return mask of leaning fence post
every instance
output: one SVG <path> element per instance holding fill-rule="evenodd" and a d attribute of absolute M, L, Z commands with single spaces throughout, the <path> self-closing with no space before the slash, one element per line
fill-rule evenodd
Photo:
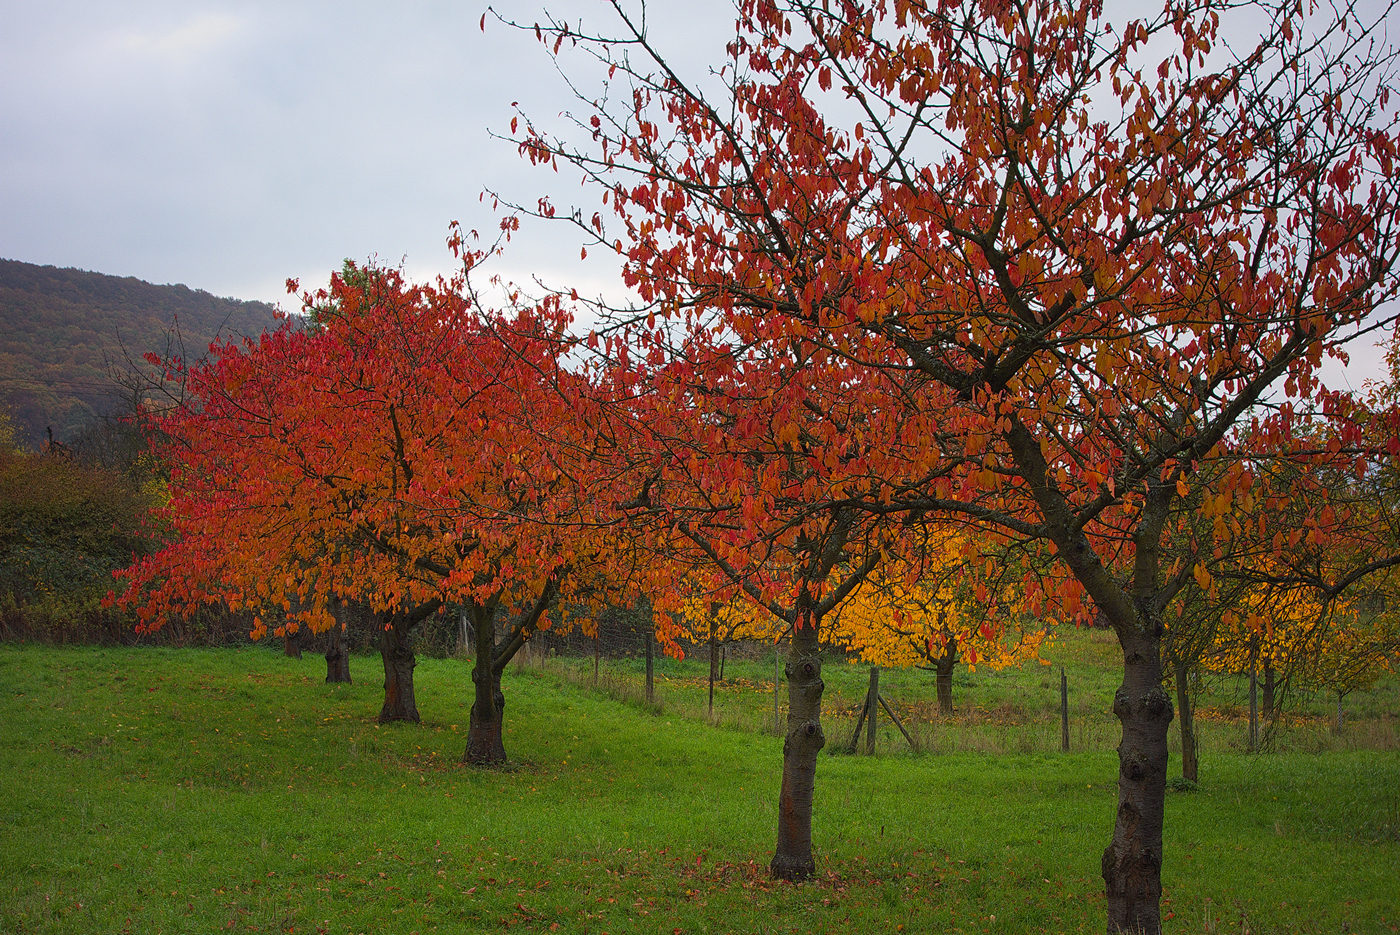
<path fill-rule="evenodd" d="M 885 710 L 895 725 L 903 735 L 913 750 L 917 751 L 918 748 L 915 742 L 890 706 L 882 696 L 877 696 L 879 703 Z"/>
<path fill-rule="evenodd" d="M 875 751 L 877 711 L 876 707 L 878 698 L 879 666 L 872 666 L 866 703 L 868 714 L 866 742 L 866 755 L 873 755 Z"/>

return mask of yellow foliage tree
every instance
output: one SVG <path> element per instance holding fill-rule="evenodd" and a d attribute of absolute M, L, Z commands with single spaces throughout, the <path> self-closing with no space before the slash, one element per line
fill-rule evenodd
<path fill-rule="evenodd" d="M 872 575 L 865 586 L 842 607 L 833 629 L 833 638 L 871 664 L 895 667 L 915 666 L 935 671 L 940 713 L 953 713 L 952 674 L 959 661 L 969 666 L 986 665 L 996 669 L 1041 660 L 1038 653 L 1046 634 L 1044 624 L 1018 611 L 1023 603 L 1019 576 L 1004 574 L 1007 564 L 999 557 L 989 557 L 984 543 L 962 534 L 948 534 L 924 561 L 895 563 Z"/>
<path fill-rule="evenodd" d="M 706 643 L 709 651 L 709 710 L 713 713 L 714 687 L 716 680 L 723 681 L 723 663 L 726 644 L 739 640 L 762 640 L 772 643 L 780 638 L 786 626 L 765 609 L 738 595 L 725 596 L 722 583 L 693 575 L 685 580 L 680 589 L 680 611 L 674 615 L 674 638 L 695 644 Z"/>
<path fill-rule="evenodd" d="M 1263 678 L 1262 714 L 1269 719 L 1279 711 L 1279 694 L 1292 684 L 1335 692 L 1339 698 L 1370 683 L 1381 674 L 1395 669 L 1400 648 L 1400 620 L 1386 609 L 1382 590 L 1371 588 L 1325 602 L 1315 590 L 1299 587 L 1267 587 L 1260 584 L 1247 592 L 1238 607 L 1224 611 L 1206 666 L 1215 671 L 1234 674 L 1261 673 Z"/>

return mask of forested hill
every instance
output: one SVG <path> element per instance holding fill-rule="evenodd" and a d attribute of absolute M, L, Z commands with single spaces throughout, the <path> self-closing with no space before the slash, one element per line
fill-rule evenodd
<path fill-rule="evenodd" d="M 11 413 L 21 443 L 36 448 L 51 425 L 56 438 L 68 442 L 101 417 L 122 404 L 122 395 L 109 376 L 109 364 L 120 365 L 126 354 L 137 360 L 146 352 L 166 353 L 176 323 L 187 355 L 202 356 L 215 335 L 256 334 L 278 325 L 274 308 L 264 303 L 222 298 L 182 285 L 156 285 L 136 279 L 0 259 L 0 406 Z"/>

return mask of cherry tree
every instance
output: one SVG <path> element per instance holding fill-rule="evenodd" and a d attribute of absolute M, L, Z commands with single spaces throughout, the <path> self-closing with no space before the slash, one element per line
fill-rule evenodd
<path fill-rule="evenodd" d="M 692 83 L 660 54 L 640 19 L 618 3 L 608 32 L 552 19 L 532 27 L 566 71 L 581 53 L 607 68 L 606 87 L 581 95 L 575 130 L 551 131 L 528 120 L 514 129 L 523 155 L 543 164 L 571 163 L 601 189 L 602 210 L 568 212 L 595 249 L 614 249 L 649 315 L 617 315 L 608 338 L 643 355 L 677 346 L 674 329 L 732 349 L 737 368 L 759 349 L 743 381 L 824 389 L 796 428 L 839 460 L 848 449 L 872 453 L 863 483 L 830 488 L 813 514 L 850 529 L 858 516 L 952 516 L 1053 555 L 1060 574 L 1027 593 L 1069 617 L 1101 613 L 1119 635 L 1124 677 L 1113 704 L 1122 726 L 1116 828 L 1102 859 L 1110 930 L 1159 932 L 1163 811 L 1171 701 L 1161 685 L 1164 615 L 1216 548 L 1217 526 L 1194 518 L 1253 496 L 1253 457 L 1298 448 L 1299 427 L 1317 420 L 1357 465 L 1375 459 L 1318 381 L 1322 361 L 1387 324 L 1397 285 L 1397 132 L 1389 95 L 1395 60 L 1375 24 L 1349 5 L 1303 15 L 1293 3 L 1229 5 L 1186 0 L 1110 23 L 1098 2 L 742 0 L 726 63 Z M 1264 28 L 1244 45 L 1221 37 L 1243 20 Z M 816 372 L 831 360 L 847 370 L 838 382 Z M 874 422 L 847 417 L 849 410 L 878 413 Z M 711 561 L 738 566 L 717 548 Z"/>

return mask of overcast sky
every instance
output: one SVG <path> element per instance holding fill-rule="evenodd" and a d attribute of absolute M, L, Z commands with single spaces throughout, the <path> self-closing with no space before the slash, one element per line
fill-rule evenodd
<path fill-rule="evenodd" d="M 321 285 L 343 259 L 375 255 L 420 277 L 454 268 L 445 242 L 452 219 L 485 232 L 498 226 L 500 216 L 478 198 L 488 188 L 531 202 L 550 187 L 572 201 L 598 198 L 521 159 L 513 146 L 487 135 L 508 130 L 514 102 L 547 124 L 571 103 L 567 88 L 534 38 L 489 21 L 485 33 L 478 27 L 485 2 L 295 2 L 0 0 L 0 257 L 134 276 L 158 283 L 180 282 L 221 295 L 287 303 L 285 278 Z M 560 225 L 528 224 L 499 268 L 517 278 L 537 270 L 567 284 L 619 291 L 610 268 L 579 264 L 579 239 Z M 699 63 L 721 55 L 734 15 L 728 3 L 670 3 L 655 31 L 679 55 Z M 606 25 L 608 13 L 598 0 L 565 0 L 549 7 L 570 19 Z M 535 4 L 504 2 L 498 8 L 529 23 L 539 18 Z"/>
<path fill-rule="evenodd" d="M 308 286 L 323 284 L 342 259 L 377 256 L 419 278 L 453 269 L 446 241 L 450 220 L 488 232 L 500 217 L 478 198 L 487 187 L 528 203 L 548 190 L 562 203 L 596 204 L 597 194 L 580 192 L 574 178 L 532 168 L 487 130 L 508 131 L 513 103 L 547 125 L 572 103 L 568 90 L 533 37 L 489 22 L 484 33 L 477 27 L 486 3 L 458 0 L 382 3 L 229 0 L 0 0 L 0 257 L 79 268 L 293 306 L 282 287 L 289 276 Z M 581 264 L 578 240 L 566 227 L 529 221 L 497 270 L 511 279 L 538 273 L 554 284 L 620 296 L 614 271 L 595 257 Z M 726 0 L 653 0 L 651 34 L 696 75 L 721 58 L 735 15 Z M 611 17 L 600 0 L 561 0 L 548 6 L 571 21 L 607 25 Z M 1379 355 L 1367 352 L 1348 376 L 1352 385 L 1383 373 Z M 535 2 L 498 0 L 498 8 L 526 22 L 539 18 Z"/>

